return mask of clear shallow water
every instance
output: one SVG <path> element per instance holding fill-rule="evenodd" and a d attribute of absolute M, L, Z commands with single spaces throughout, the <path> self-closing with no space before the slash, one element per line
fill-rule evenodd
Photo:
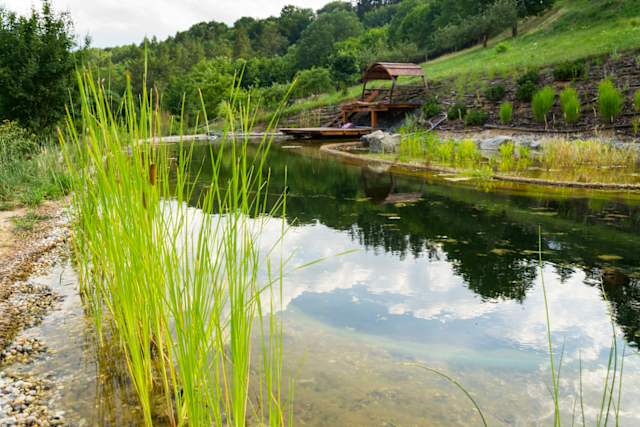
<path fill-rule="evenodd" d="M 542 227 L 544 267 L 556 351 L 565 346 L 561 387 L 563 408 L 569 424 L 580 377 L 578 366 L 582 358 L 585 414 L 589 422 L 597 415 L 612 336 L 610 314 L 626 348 L 621 425 L 640 425 L 640 356 L 636 354 L 640 337 L 640 206 L 627 196 L 579 193 L 572 190 L 543 194 L 517 185 L 486 192 L 466 183 L 447 183 L 433 176 L 403 177 L 322 158 L 315 148 L 285 149 L 275 147 L 271 155 L 271 192 L 275 196 L 287 191 L 287 220 L 292 227 L 285 240 L 285 253 L 293 253 L 291 267 L 326 257 L 321 263 L 288 274 L 285 284 L 285 364 L 296 385 L 294 406 L 297 425 L 320 426 L 480 426 L 476 412 L 459 390 L 439 378 L 408 363 L 416 362 L 445 371 L 461 382 L 477 399 L 491 425 L 520 426 L 550 425 L 554 407 L 547 387 L 550 382 L 543 297 L 537 261 L 538 227 Z M 113 374 L 112 357 L 97 354 L 73 291 L 65 303 L 76 316 L 55 315 L 40 330 L 51 347 L 61 349 L 34 369 L 74 373 L 67 381 L 58 401 L 91 423 L 135 424 L 136 412 L 125 403 L 131 401 L 126 379 Z M 196 149 L 196 159 L 202 160 L 201 183 L 207 185 L 209 146 Z M 266 240 L 278 234 L 280 223 L 266 225 Z M 73 326 L 59 327 L 61 317 Z"/>

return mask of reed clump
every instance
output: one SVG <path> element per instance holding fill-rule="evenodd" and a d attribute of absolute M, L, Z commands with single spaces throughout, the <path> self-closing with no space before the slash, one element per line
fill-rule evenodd
<path fill-rule="evenodd" d="M 81 292 L 101 338 L 106 335 L 117 337 L 144 416 L 144 424 L 150 426 L 158 415 L 177 426 L 245 426 L 249 421 L 274 427 L 285 425 L 288 420 L 281 384 L 282 325 L 274 314 L 279 307 L 283 263 L 262 252 L 258 243 L 267 217 L 282 217 L 286 204 L 283 198 L 267 210 L 268 171 L 264 163 L 271 143 L 265 139 L 260 143 L 256 159 L 247 155 L 248 140 L 225 140 L 211 151 L 211 177 L 206 191 L 196 198 L 191 173 L 191 148 L 181 142 L 177 148 L 177 162 L 169 162 L 168 148 L 156 143 L 161 125 L 154 94 L 144 90 L 138 102 L 129 88 L 117 112 L 112 110 L 104 90 L 88 73 L 79 75 L 80 110 L 68 115 L 66 129 L 60 133 L 72 187 L 73 244 L 81 280 Z M 232 98 L 225 109 L 230 132 L 250 129 L 254 111 Z M 156 413 L 157 401 L 162 402 L 162 414 Z M 188 207 L 195 198 L 200 209 Z"/>
<path fill-rule="evenodd" d="M 630 147 L 617 147 L 612 144 L 591 140 L 579 140 L 573 141 L 558 139 L 546 141 L 543 145 L 543 150 L 540 159 L 541 165 L 547 169 L 558 168 L 572 168 L 584 166 L 602 168 L 609 168 L 618 167 L 631 168 L 635 166 L 637 161 L 638 156 L 636 150 Z"/>

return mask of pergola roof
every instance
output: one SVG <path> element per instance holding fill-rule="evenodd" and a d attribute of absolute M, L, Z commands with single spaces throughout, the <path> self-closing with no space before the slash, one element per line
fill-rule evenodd
<path fill-rule="evenodd" d="M 424 71 L 420 66 L 412 63 L 396 63 L 380 62 L 374 64 L 367 69 L 364 74 L 363 79 L 364 82 L 375 80 L 393 80 L 400 76 L 419 76 L 424 77 Z"/>

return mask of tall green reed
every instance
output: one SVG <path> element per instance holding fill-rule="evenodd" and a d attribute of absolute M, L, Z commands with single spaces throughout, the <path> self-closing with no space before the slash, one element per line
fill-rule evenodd
<path fill-rule="evenodd" d="M 81 280 L 82 293 L 101 337 L 106 328 L 118 338 L 147 425 L 153 425 L 156 417 L 163 416 L 173 425 L 245 426 L 249 420 L 276 426 L 285 425 L 287 408 L 283 407 L 281 387 L 282 361 L 282 326 L 276 315 L 281 294 L 283 263 L 272 269 L 269 259 L 276 252 L 262 253 L 259 243 L 265 221 L 276 216 L 284 223 L 284 197 L 274 203 L 267 204 L 269 173 L 265 163 L 271 141 L 265 137 L 257 146 L 258 156 L 248 156 L 249 137 L 236 138 L 237 133 L 249 134 L 256 111 L 238 100 L 236 86 L 225 109 L 226 136 L 218 147 L 211 149 L 212 176 L 207 189 L 197 198 L 199 211 L 188 206 L 194 195 L 196 177 L 192 173 L 192 148 L 181 136 L 175 164 L 170 161 L 169 147 L 158 144 L 162 127 L 157 94 L 144 89 L 137 101 L 130 86 L 120 106 L 114 112 L 102 86 L 95 83 L 90 73 L 78 74 L 80 110 L 68 114 L 66 130 L 59 135 L 71 177 L 73 221 L 73 242 Z M 254 342 L 257 337 L 264 373 L 252 374 Z M 153 409 L 162 404 L 162 415 Z M 224 175 L 223 164 L 231 166 Z M 274 113 L 272 127 L 279 116 Z"/>

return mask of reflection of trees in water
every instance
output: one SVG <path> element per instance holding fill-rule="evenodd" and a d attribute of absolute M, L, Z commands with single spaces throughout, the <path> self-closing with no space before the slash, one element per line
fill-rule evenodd
<path fill-rule="evenodd" d="M 403 260 L 406 256 L 436 258 L 444 253 L 458 275 L 464 278 L 470 289 L 485 299 L 511 299 L 523 301 L 537 274 L 538 225 L 542 223 L 544 231 L 556 233 L 543 235 L 544 260 L 553 263 L 561 281 L 567 281 L 577 264 L 583 269 L 599 269 L 602 263 L 597 259 L 597 254 L 616 253 L 624 257 L 624 264 L 631 267 L 640 263 L 635 232 L 640 224 L 640 207 L 633 207 L 614 201 L 587 199 L 535 198 L 497 193 L 484 193 L 465 187 L 428 184 L 424 180 L 399 177 L 365 168 L 346 167 L 337 162 L 274 149 L 270 157 L 271 172 L 270 193 L 281 194 L 287 185 L 287 216 L 300 224 L 310 224 L 318 221 L 330 228 L 347 232 L 365 248 L 396 254 Z M 628 281 L 608 290 L 619 323 L 630 340 L 635 340 L 640 320 L 638 281 Z M 389 203 L 417 193 L 422 193 L 422 200 L 400 206 Z M 622 230 L 622 240 L 613 239 L 610 234 L 613 229 Z M 284 177 L 284 164 L 288 167 L 286 184 Z M 398 215 L 402 220 L 395 221 L 388 217 Z M 599 224 L 601 235 L 596 234 L 595 224 Z M 206 180 L 207 172 L 205 163 L 202 173 Z"/>

